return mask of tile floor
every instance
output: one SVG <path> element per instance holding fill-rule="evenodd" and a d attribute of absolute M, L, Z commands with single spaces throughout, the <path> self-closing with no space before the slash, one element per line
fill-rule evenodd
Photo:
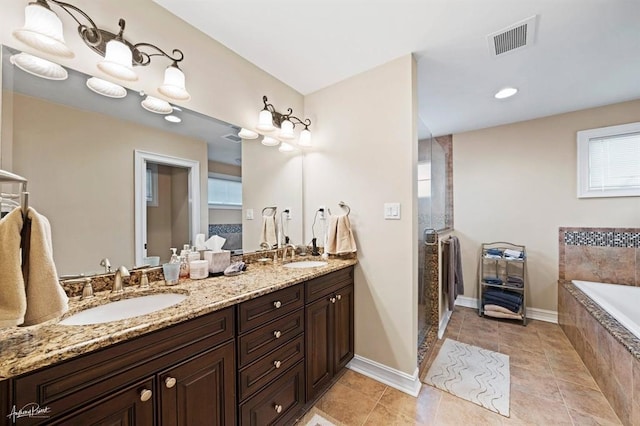
<path fill-rule="evenodd" d="M 525 328 L 518 322 L 479 318 L 476 310 L 456 307 L 444 337 L 507 354 L 510 358 L 511 382 L 510 419 L 424 384 L 420 394 L 415 398 L 352 371 L 347 371 L 323 397 L 299 424 L 304 426 L 308 417 L 318 410 L 338 425 L 555 425 L 620 425 L 619 420 L 581 360 L 558 325 L 530 320 Z M 428 364 L 433 360 L 443 341 L 439 340 L 429 354 Z"/>

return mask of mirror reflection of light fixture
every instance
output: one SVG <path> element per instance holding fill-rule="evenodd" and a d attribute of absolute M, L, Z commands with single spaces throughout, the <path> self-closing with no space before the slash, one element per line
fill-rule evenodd
<path fill-rule="evenodd" d="M 278 139 L 268 136 L 264 136 L 262 141 L 261 143 L 266 146 L 276 146 L 280 144 L 280 142 Z"/>
<path fill-rule="evenodd" d="M 148 111 L 159 114 L 170 114 L 173 110 L 172 106 L 168 102 L 158 98 L 148 95 L 147 95 L 145 99 L 141 103 L 142 107 Z"/>
<path fill-rule="evenodd" d="M 244 128 L 242 128 L 238 134 L 240 138 L 249 140 L 256 139 L 260 136 L 259 135 L 258 133 L 248 129 Z"/>
<path fill-rule="evenodd" d="M 121 86 L 111 82 L 96 77 L 92 77 L 87 80 L 86 84 L 89 89 L 96 93 L 107 97 L 114 98 L 123 98 L 128 94 L 125 88 Z"/>
<path fill-rule="evenodd" d="M 295 148 L 290 144 L 283 141 L 278 149 L 281 152 L 290 152 L 294 151 Z"/>
<path fill-rule="evenodd" d="M 179 115 L 175 114 L 182 111 L 179 107 L 175 106 L 172 106 L 173 113 L 169 115 L 165 115 L 164 118 L 167 121 L 173 123 L 180 123 L 182 120 Z"/>
<path fill-rule="evenodd" d="M 125 19 L 120 19 L 118 23 L 120 30 L 117 34 L 98 28 L 94 21 L 83 11 L 74 5 L 56 0 L 35 0 L 25 7 L 25 25 L 21 28 L 12 32 L 14 37 L 29 46 L 41 52 L 62 57 L 74 57 L 73 53 L 64 42 L 62 22 L 56 13 L 51 10 L 50 4 L 58 6 L 68 14 L 78 25 L 78 34 L 87 46 L 105 58 L 98 63 L 98 68 L 111 77 L 127 81 L 134 81 L 139 78 L 132 67 L 150 65 L 152 56 L 163 56 L 172 62 L 165 72 L 163 84 L 158 88 L 158 92 L 167 98 L 178 101 L 186 101 L 191 98 L 185 87 L 185 77 L 178 65 L 184 58 L 183 51 L 174 48 L 171 55 L 153 44 L 142 42 L 133 44 L 124 39 Z"/>
<path fill-rule="evenodd" d="M 20 69 L 28 73 L 41 78 L 52 80 L 64 80 L 68 78 L 68 71 L 58 64 L 52 62 L 27 53 L 22 52 L 9 57 L 11 63 Z"/>
<path fill-rule="evenodd" d="M 304 128 L 301 133 L 298 145 L 307 147 L 311 146 L 311 134 L 309 128 L 311 124 L 311 120 L 307 118 L 302 120 L 293 115 L 293 111 L 290 107 L 285 114 L 277 112 L 274 106 L 268 102 L 267 96 L 263 96 L 263 101 L 264 107 L 260 112 L 258 122 L 256 129 L 260 132 L 270 132 L 276 129 L 280 129 L 277 138 L 281 140 L 294 140 L 296 137 L 294 131 L 295 125 L 302 125 Z"/>

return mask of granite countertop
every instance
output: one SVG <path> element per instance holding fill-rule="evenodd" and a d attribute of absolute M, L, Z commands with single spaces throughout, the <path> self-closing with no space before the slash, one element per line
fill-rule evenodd
<path fill-rule="evenodd" d="M 77 326 L 59 325 L 59 318 L 35 326 L 0 329 L 0 380 L 10 378 L 120 342 L 234 305 L 241 302 L 356 264 L 356 259 L 329 258 L 327 266 L 297 269 L 283 267 L 281 263 L 251 263 L 245 272 L 236 276 L 223 276 L 197 280 L 186 280 L 174 286 L 166 286 L 164 281 L 152 282 L 150 289 L 140 289 L 136 287 L 125 287 L 125 294 L 114 298 L 108 291 L 96 293 L 96 297 L 86 300 L 70 298 L 69 309 L 62 319 L 82 310 L 116 300 L 148 294 L 165 293 L 177 293 L 188 294 L 188 298 L 176 305 L 146 315 L 108 323 Z"/>

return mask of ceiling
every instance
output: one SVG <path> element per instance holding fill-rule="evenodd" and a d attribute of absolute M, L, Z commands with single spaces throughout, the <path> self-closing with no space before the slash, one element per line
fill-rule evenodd
<path fill-rule="evenodd" d="M 207 0 L 153 0 L 229 48 L 303 94 L 308 94 L 412 52 L 417 59 L 419 111 L 424 136 L 427 127 L 435 136 L 466 131 L 640 98 L 640 1 L 634 0 L 432 0 Z M 487 35 L 537 14 L 536 36 L 532 46 L 493 57 L 489 52 Z M 506 85 L 520 89 L 515 97 L 499 101 L 492 97 L 495 92 Z"/>
<path fill-rule="evenodd" d="M 83 110 L 91 111 L 165 131 L 205 141 L 207 143 L 209 160 L 235 165 L 241 165 L 241 144 L 228 139 L 228 135 L 237 136 L 239 128 L 211 117 L 183 108 L 173 113 L 182 119 L 181 123 L 173 124 L 165 120 L 163 115 L 152 113 L 142 108 L 140 103 L 144 98 L 137 92 L 127 89 L 127 97 L 120 99 L 108 98 L 97 94 L 88 89 L 86 85 L 87 75 L 72 69 L 67 69 L 69 77 L 62 81 L 53 81 L 36 77 L 12 67 L 9 61 L 10 55 L 18 51 L 3 46 L 9 54 L 3 55 L 3 69 L 10 71 L 2 73 L 4 88 L 10 87 L 17 92 Z"/>

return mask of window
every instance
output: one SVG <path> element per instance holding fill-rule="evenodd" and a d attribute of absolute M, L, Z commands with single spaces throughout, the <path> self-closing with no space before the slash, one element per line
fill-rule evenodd
<path fill-rule="evenodd" d="M 640 123 L 633 123 L 629 124 L 579 131 L 577 135 L 578 161 L 578 198 L 603 197 L 640 196 Z"/>
<path fill-rule="evenodd" d="M 152 207 L 158 207 L 159 203 L 158 196 L 158 171 L 157 164 L 153 163 L 146 163 L 146 194 L 147 206 Z"/>
<path fill-rule="evenodd" d="M 208 180 L 208 203 L 211 207 L 227 209 L 241 209 L 242 205 L 242 185 L 240 177 L 213 173 L 210 173 Z"/>
<path fill-rule="evenodd" d="M 418 182 L 417 184 L 418 198 L 427 198 L 431 197 L 431 162 L 418 162 Z"/>

